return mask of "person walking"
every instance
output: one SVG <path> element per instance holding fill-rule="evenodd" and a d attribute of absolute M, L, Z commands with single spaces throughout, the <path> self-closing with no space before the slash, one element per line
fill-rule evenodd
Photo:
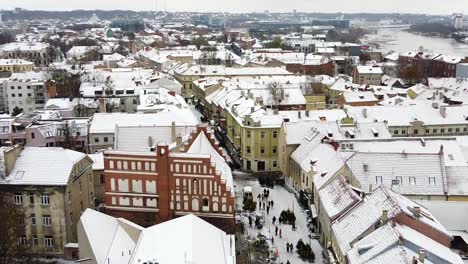
<path fill-rule="evenodd" d="M 252 218 L 249 214 L 248 219 L 250 228 L 251 226 L 252 228 Z"/>
<path fill-rule="evenodd" d="M 286 243 L 287 252 L 289 253 L 289 246 L 290 248 L 289 244 L 290 243 Z"/>
<path fill-rule="evenodd" d="M 274 205 L 274 201 L 272 199 L 271 203 L 271 207 L 275 206 Z"/>
<path fill-rule="evenodd" d="M 289 260 L 285 263 L 287 264 L 291 264 Z"/>
<path fill-rule="evenodd" d="M 274 244 L 274 239 L 273 235 L 271 239 L 272 245 Z"/>
<path fill-rule="evenodd" d="M 279 229 L 279 237 L 282 238 L 282 229 Z"/>
<path fill-rule="evenodd" d="M 294 249 L 293 243 L 290 243 L 290 250 L 289 250 L 292 254 Z"/>
<path fill-rule="evenodd" d="M 272 224 L 275 225 L 276 219 L 276 218 L 274 215 L 272 219 Z"/>
<path fill-rule="evenodd" d="M 269 214 L 270 206 L 268 204 L 267 209 L 267 214 Z"/>
<path fill-rule="evenodd" d="M 279 231 L 278 226 L 276 226 L 275 229 L 275 236 L 279 235 L 278 234 L 278 229 Z"/>

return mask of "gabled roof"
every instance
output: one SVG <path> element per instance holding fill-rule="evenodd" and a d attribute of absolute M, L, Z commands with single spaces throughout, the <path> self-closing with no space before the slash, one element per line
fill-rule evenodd
<path fill-rule="evenodd" d="M 447 247 L 439 243 L 411 228 L 403 225 L 387 223 L 387 224 L 379 228 L 353 245 L 353 247 L 347 254 L 348 259 L 350 264 L 364 263 L 397 264 L 399 263 L 404 264 L 411 263 L 414 257 L 418 258 L 420 249 L 425 249 L 425 259 L 424 263 L 463 263 L 460 257 L 454 253 Z"/>
<path fill-rule="evenodd" d="M 346 179 L 341 175 L 340 175 L 334 179 L 319 192 L 320 201 L 328 216 L 332 221 L 342 213 L 348 209 L 356 203 L 362 199 L 359 196 L 351 187 L 346 181 Z"/>
<path fill-rule="evenodd" d="M 187 215 L 145 229 L 131 222 L 121 218 L 115 218 L 90 209 L 87 209 L 80 218 L 80 222 L 84 230 L 84 236 L 79 236 L 79 245 L 89 245 L 92 256 L 85 256 L 91 258 L 98 264 L 116 263 L 121 264 L 138 264 L 150 262 L 178 264 L 194 263 L 215 264 L 235 264 L 235 244 L 234 237 L 229 235 L 212 225 L 193 215 Z"/>
<path fill-rule="evenodd" d="M 369 195 L 346 213 L 333 222 L 332 227 L 337 242 L 342 252 L 348 252 L 357 241 L 366 236 L 366 233 L 374 227 L 381 224 L 381 218 L 385 209 L 388 213 L 388 219 L 392 219 L 399 214 L 404 214 L 418 221 L 422 224 L 426 225 L 449 237 L 451 236 L 446 229 L 435 219 L 429 211 L 408 199 L 389 190 L 384 187 L 379 187 L 375 192 Z M 420 207 L 421 211 L 421 217 L 417 218 L 413 216 L 414 207 Z"/>
<path fill-rule="evenodd" d="M 0 179 L 0 184 L 29 185 L 67 185 L 70 175 L 71 175 L 74 164 L 86 157 L 86 154 L 61 148 L 43 147 L 26 147 L 19 155 L 10 174 L 4 179 Z"/>
<path fill-rule="evenodd" d="M 192 137 L 186 145 L 185 149 L 186 153 L 193 154 L 199 154 L 210 155 L 212 161 L 216 166 L 216 170 L 220 172 L 221 179 L 225 181 L 226 187 L 230 189 L 233 196 L 234 194 L 234 190 L 233 179 L 231 170 L 229 166 L 226 162 L 226 160 L 222 151 L 217 144 L 213 136 L 207 131 L 207 127 L 198 126 L 196 133 L 192 134 Z"/>
<path fill-rule="evenodd" d="M 398 185 L 394 185 L 393 189 L 404 195 L 445 195 L 446 189 L 446 173 L 443 158 L 438 154 L 391 153 L 359 152 L 351 156 L 347 161 L 347 163 L 358 183 L 359 187 L 366 191 L 371 191 L 381 185 L 392 188 L 392 180 L 402 180 Z"/>

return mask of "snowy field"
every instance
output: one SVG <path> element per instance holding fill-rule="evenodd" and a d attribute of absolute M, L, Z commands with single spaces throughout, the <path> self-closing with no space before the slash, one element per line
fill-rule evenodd
<path fill-rule="evenodd" d="M 274 252 L 278 251 L 279 259 L 274 263 L 281 263 L 285 264 L 288 260 L 292 264 L 304 264 L 309 262 L 301 260 L 296 252 L 296 244 L 300 238 L 306 243 L 312 242 L 311 245 L 315 255 L 315 263 L 323 263 L 322 248 L 317 240 L 310 239 L 307 225 L 306 215 L 299 205 L 297 200 L 294 195 L 281 186 L 276 185 L 273 190 L 267 188 L 270 192 L 269 200 L 274 200 L 274 206 L 267 215 L 266 210 L 260 210 L 257 202 L 256 212 L 265 216 L 265 223 L 262 229 L 258 230 L 253 223 L 251 229 L 248 224 L 248 220 L 247 216 L 243 215 L 243 222 L 246 223 L 246 231 L 250 237 L 257 237 L 257 234 L 260 232 L 268 238 L 274 237 L 274 242 L 272 245 L 270 238 L 268 241 L 269 245 Z M 234 180 L 236 195 L 236 202 L 237 210 L 242 210 L 242 191 L 244 186 L 251 186 L 253 189 L 253 198 L 258 202 L 257 195 L 263 192 L 264 187 L 261 187 L 257 179 L 253 178 L 241 173 L 234 172 Z M 278 228 L 282 230 L 282 238 L 275 236 L 275 225 L 272 224 L 272 217 L 275 216 L 278 218 L 282 210 L 289 209 L 295 211 L 297 231 L 292 231 L 292 225 L 282 225 L 275 221 Z M 294 247 L 294 253 L 288 253 L 286 249 L 286 243 L 293 243 Z"/>

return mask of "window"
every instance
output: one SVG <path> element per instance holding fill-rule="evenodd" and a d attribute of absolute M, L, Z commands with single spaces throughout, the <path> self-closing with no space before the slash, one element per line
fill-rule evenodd
<path fill-rule="evenodd" d="M 429 177 L 429 184 L 431 185 L 435 185 L 436 184 L 435 177 Z"/>
<path fill-rule="evenodd" d="M 104 174 L 100 174 L 100 184 L 105 184 L 105 175 Z"/>
<path fill-rule="evenodd" d="M 32 225 L 36 225 L 36 219 L 35 214 L 32 214 L 30 215 L 31 219 L 31 223 Z"/>
<path fill-rule="evenodd" d="M 460 131 L 460 128 L 456 128 L 455 131 L 457 133 L 461 132 Z"/>
<path fill-rule="evenodd" d="M 14 202 L 16 205 L 20 205 L 23 204 L 23 198 L 21 193 L 15 193 L 14 198 Z"/>
<path fill-rule="evenodd" d="M 424 133 L 429 134 L 430 133 L 430 129 L 426 129 L 426 132 Z"/>
<path fill-rule="evenodd" d="M 441 133 L 445 133 L 445 128 L 442 128 L 441 131 Z"/>
<path fill-rule="evenodd" d="M 415 177 L 409 177 L 409 184 L 411 185 L 415 185 L 416 184 L 416 180 Z"/>
<path fill-rule="evenodd" d="M 43 218 L 43 225 L 46 226 L 51 226 L 52 223 L 50 215 L 44 215 Z"/>
<path fill-rule="evenodd" d="M 277 166 L 277 162 L 275 159 L 273 162 L 273 167 L 276 168 Z"/>
<path fill-rule="evenodd" d="M 18 93 L 18 97 L 22 97 L 22 93 Z"/>
<path fill-rule="evenodd" d="M 209 202 L 207 198 L 204 198 L 203 201 L 203 206 L 205 207 L 209 206 Z"/>
<path fill-rule="evenodd" d="M 437 129 L 433 129 L 433 133 L 437 133 Z"/>
<path fill-rule="evenodd" d="M 394 130 L 394 134 L 397 135 L 399 134 L 399 130 Z"/>
<path fill-rule="evenodd" d="M 406 130 L 402 130 L 402 133 L 403 135 L 406 134 Z"/>
<path fill-rule="evenodd" d="M 22 236 L 18 238 L 18 245 L 23 246 L 27 245 L 27 240 L 26 236 Z"/>
<path fill-rule="evenodd" d="M 278 132 L 277 131 L 273 131 L 273 138 L 277 138 L 278 136 Z"/>
<path fill-rule="evenodd" d="M 402 177 L 401 176 L 397 176 L 396 179 L 397 180 L 399 185 L 402 185 L 403 183 Z"/>
<path fill-rule="evenodd" d="M 28 93 L 27 96 L 30 97 L 33 95 L 30 93 Z"/>
<path fill-rule="evenodd" d="M 106 142 L 108 142 L 108 137 L 104 137 L 104 142 L 108 143 Z"/>
<path fill-rule="evenodd" d="M 47 247 L 53 247 L 54 245 L 53 241 L 53 237 L 47 236 L 44 239 L 44 245 Z"/>
<path fill-rule="evenodd" d="M 247 131 L 247 138 L 251 138 L 251 131 Z"/>
<path fill-rule="evenodd" d="M 463 130 L 464 132 L 468 132 L 468 128 L 466 126 Z"/>
<path fill-rule="evenodd" d="M 260 134 L 262 139 L 266 138 L 265 137 L 265 132 L 261 132 Z"/>
<path fill-rule="evenodd" d="M 418 129 L 415 129 L 414 132 L 415 135 L 419 134 L 419 133 Z"/>
<path fill-rule="evenodd" d="M 41 204 L 44 205 L 50 205 L 50 203 L 49 196 L 47 195 L 41 195 Z"/>
<path fill-rule="evenodd" d="M 16 97 L 16 95 L 15 94 L 11 94 L 11 97 Z"/>
<path fill-rule="evenodd" d="M 262 146 L 260 149 L 260 153 L 263 154 L 265 153 L 265 150 Z"/>
<path fill-rule="evenodd" d="M 94 142 L 97 143 L 99 143 L 99 138 L 95 137 L 97 138 L 94 138 Z"/>
<path fill-rule="evenodd" d="M 272 153 L 275 154 L 277 154 L 277 147 L 273 147 L 272 149 Z"/>
<path fill-rule="evenodd" d="M 248 147 L 246 147 L 246 151 L 249 155 L 251 153 L 251 149 L 248 145 Z"/>
<path fill-rule="evenodd" d="M 32 244 L 33 246 L 37 246 L 38 244 L 38 239 L 37 235 L 33 235 L 32 240 Z"/>
<path fill-rule="evenodd" d="M 31 138 L 34 139 L 35 137 L 35 133 L 31 132 Z"/>
<path fill-rule="evenodd" d="M 29 193 L 29 200 L 30 204 L 34 204 L 35 200 L 34 202 L 35 199 L 34 198 L 34 193 Z"/>
<path fill-rule="evenodd" d="M 376 184 L 382 184 L 382 176 L 377 176 L 375 177 L 376 179 Z"/>
<path fill-rule="evenodd" d="M 453 132 L 453 128 L 448 128 L 448 132 L 451 133 Z"/>

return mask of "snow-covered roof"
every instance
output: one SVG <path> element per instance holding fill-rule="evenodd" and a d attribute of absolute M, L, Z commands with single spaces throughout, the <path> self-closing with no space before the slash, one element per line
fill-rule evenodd
<path fill-rule="evenodd" d="M 11 172 L 5 179 L 1 179 L 0 183 L 4 184 L 25 185 L 67 185 L 69 178 L 72 173 L 72 169 L 74 164 L 86 157 L 86 154 L 75 151 L 60 148 L 46 147 L 28 147 L 23 149 L 17 159 Z"/>
<path fill-rule="evenodd" d="M 402 264 L 411 263 L 414 257 L 419 260 L 419 249 L 425 250 L 424 263 L 453 263 L 462 264 L 463 262 L 461 258 L 447 247 L 435 241 L 421 233 L 409 227 L 404 225 L 387 223 L 354 244 L 352 249 L 348 251 L 347 256 L 350 264 L 366 263 L 395 264 L 401 263 Z"/>
<path fill-rule="evenodd" d="M 140 126 L 171 126 L 173 121 L 174 121 L 176 125 L 184 125 L 188 124 L 190 125 L 199 123 L 193 119 L 193 115 L 187 115 L 188 112 L 182 112 L 172 111 L 176 108 L 153 114 L 151 113 L 146 114 L 136 113 L 96 113 L 93 117 L 89 131 L 90 134 L 103 133 L 108 133 L 106 134 L 114 133 L 116 125 L 121 126 L 129 126 L 133 127 Z"/>
<path fill-rule="evenodd" d="M 14 66 L 18 65 L 22 66 L 25 65 L 29 65 L 31 66 L 35 64 L 33 62 L 21 59 L 0 59 L 0 65 L 3 66 Z"/>
<path fill-rule="evenodd" d="M 49 47 L 50 47 L 48 44 L 40 42 L 11 42 L 0 46 L 0 50 L 6 52 L 20 51 L 24 52 L 26 51 L 30 52 L 35 51 L 44 51 Z"/>
<path fill-rule="evenodd" d="M 430 102 L 418 104 L 403 106 L 373 106 L 361 107 L 345 106 L 348 111 L 348 114 L 355 119 L 355 121 L 362 123 L 369 122 L 378 121 L 382 122 L 386 121 L 390 127 L 401 127 L 410 126 L 413 121 L 422 121 L 426 126 L 431 125 L 447 125 L 468 124 L 467 116 L 468 110 L 468 105 L 452 106 L 441 106 L 435 109 Z M 445 117 L 441 111 L 441 107 L 445 112 Z"/>
<path fill-rule="evenodd" d="M 366 191 L 372 191 L 379 186 L 383 185 L 396 191 L 404 195 L 433 195 L 444 196 L 446 192 L 446 174 L 443 159 L 438 153 L 434 154 L 393 153 L 361 152 L 357 152 L 348 159 L 347 163 L 357 181 L 360 188 Z M 394 180 L 400 180 L 399 185 L 392 185 Z"/>
<path fill-rule="evenodd" d="M 323 207 L 331 221 L 332 221 L 342 213 L 347 210 L 356 203 L 362 199 L 359 196 L 351 187 L 346 181 L 346 179 L 341 175 L 334 179 L 327 185 L 321 190 L 320 190 L 318 194 Z"/>
<path fill-rule="evenodd" d="M 368 195 L 359 203 L 346 213 L 333 222 L 332 227 L 334 233 L 341 252 L 347 252 L 351 249 L 354 242 L 367 236 L 372 229 L 376 224 L 380 223 L 384 210 L 386 210 L 388 219 L 392 219 L 399 214 L 402 213 L 411 218 L 450 237 L 448 232 L 435 218 L 429 211 L 408 199 L 383 187 L 379 187 L 372 194 Z M 420 207 L 421 213 L 419 218 L 413 217 L 413 211 L 415 207 Z"/>
<path fill-rule="evenodd" d="M 93 170 L 104 170 L 104 157 L 103 152 L 97 152 L 99 153 L 92 154 L 88 154 L 88 155 L 93 161 Z"/>
<path fill-rule="evenodd" d="M 226 162 L 226 159 L 222 156 L 220 154 L 213 146 L 211 142 L 206 133 L 202 129 L 198 134 L 196 138 L 192 143 L 189 149 L 185 152 L 192 154 L 203 154 L 210 155 L 211 159 L 216 165 L 216 170 L 220 172 L 222 180 L 224 180 L 226 184 L 226 187 L 230 188 L 232 195 L 234 195 L 234 186 L 232 174 L 231 170 L 229 166 Z"/>
<path fill-rule="evenodd" d="M 99 264 L 113 263 L 122 264 L 138 264 L 151 262 L 179 264 L 194 263 L 219 264 L 219 263 L 234 264 L 236 259 L 234 237 L 193 215 L 187 215 L 147 228 L 143 228 L 128 221 L 120 218 L 116 218 L 88 209 L 81 216 L 80 222 L 85 232 L 84 242 L 79 240 L 80 244 L 88 242 L 95 261 Z"/>
<path fill-rule="evenodd" d="M 380 75 L 384 73 L 380 67 L 370 66 L 357 66 L 356 68 L 359 73 L 362 74 L 378 74 Z"/>
<path fill-rule="evenodd" d="M 346 103 L 355 103 L 374 102 L 378 102 L 379 100 L 375 97 L 374 92 L 369 91 L 366 91 L 362 92 L 344 92 L 343 95 L 344 99 Z"/>

